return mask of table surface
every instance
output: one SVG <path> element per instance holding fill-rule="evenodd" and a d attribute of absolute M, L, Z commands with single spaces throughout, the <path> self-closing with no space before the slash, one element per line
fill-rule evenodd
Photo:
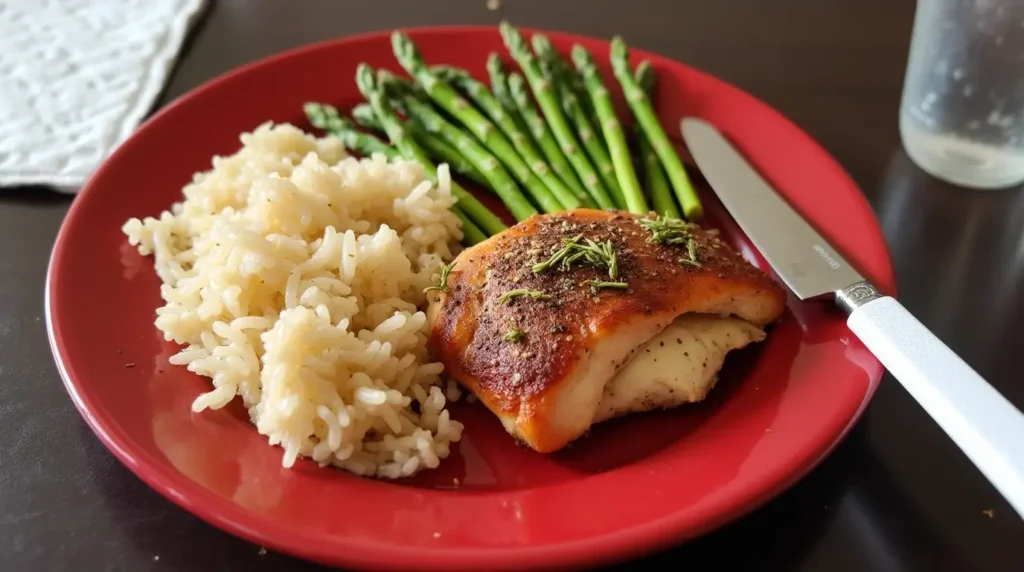
<path fill-rule="evenodd" d="M 635 46 L 661 53 L 707 71 L 749 91 L 787 115 L 819 141 L 852 174 L 875 209 L 892 250 L 902 303 L 1018 407 L 1024 408 L 1024 381 L 1017 358 L 1024 353 L 1024 189 L 988 192 L 959 189 L 932 179 L 913 165 L 901 147 L 897 130 L 897 111 L 914 10 L 913 1 L 732 0 L 715 2 L 668 0 L 507 0 L 494 12 L 485 0 L 432 2 L 379 0 L 363 3 L 318 1 L 228 0 L 215 3 L 190 39 L 162 102 L 168 101 L 236 66 L 304 43 L 366 31 L 416 25 L 465 23 L 494 24 L 504 17 L 516 24 L 604 37 L 620 32 Z M 0 416 L 10 429 L 0 435 L 0 570 L 312 570 L 321 568 L 263 550 L 210 527 L 150 490 L 109 454 L 80 419 L 60 381 L 46 340 L 42 299 L 45 269 L 52 244 L 70 199 L 39 188 L 0 190 Z M 886 378 L 858 426 L 824 463 L 794 487 L 750 516 L 696 541 L 639 562 L 647 566 L 684 563 L 702 570 L 955 571 L 1024 570 L 1024 523 L 891 376 Z"/>

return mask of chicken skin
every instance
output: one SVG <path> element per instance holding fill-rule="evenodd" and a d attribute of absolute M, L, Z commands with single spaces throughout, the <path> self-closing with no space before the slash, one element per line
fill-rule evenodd
<path fill-rule="evenodd" d="M 619 212 L 579 209 L 555 214 L 534 216 L 460 253 L 443 283 L 429 295 L 430 349 L 450 377 L 468 389 L 501 420 L 509 434 L 540 453 L 556 452 L 585 433 L 593 424 L 622 414 L 675 406 L 704 399 L 729 351 L 765 339 L 763 328 L 783 315 L 785 296 L 781 287 L 727 246 L 715 234 L 693 225 Z"/>

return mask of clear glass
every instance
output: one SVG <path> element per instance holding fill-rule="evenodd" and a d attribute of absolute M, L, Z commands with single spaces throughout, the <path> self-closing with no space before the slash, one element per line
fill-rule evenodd
<path fill-rule="evenodd" d="M 906 152 L 922 169 L 943 180 L 971 188 L 1003 188 L 1024 182 L 1024 0 L 918 0 L 900 111 L 900 132 Z"/>

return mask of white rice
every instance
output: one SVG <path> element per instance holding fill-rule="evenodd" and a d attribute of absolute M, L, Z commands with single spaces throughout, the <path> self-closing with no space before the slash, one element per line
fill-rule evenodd
<path fill-rule="evenodd" d="M 460 223 L 450 209 L 453 204 L 447 166 L 438 169 L 438 184 L 433 186 L 417 163 L 399 160 L 390 163 L 382 156 L 359 160 L 348 156 L 336 138 L 317 139 L 292 126 L 265 124 L 241 136 L 242 150 L 229 157 L 214 157 L 212 170 L 198 174 L 183 190 L 184 200 L 156 218 L 130 219 L 122 229 L 143 255 L 153 255 L 165 305 L 157 309 L 156 325 L 166 338 L 185 346 L 170 361 L 211 379 L 213 389 L 195 399 L 192 410 L 219 409 L 240 395 L 258 432 L 284 449 L 282 465 L 290 467 L 300 455 L 362 475 L 396 478 L 437 466 L 461 435 L 462 425 L 450 418 L 445 403 L 460 396 L 455 386 L 440 387 L 441 364 L 428 362 L 424 288 L 429 286 L 440 267 L 454 257 L 461 236 Z"/>

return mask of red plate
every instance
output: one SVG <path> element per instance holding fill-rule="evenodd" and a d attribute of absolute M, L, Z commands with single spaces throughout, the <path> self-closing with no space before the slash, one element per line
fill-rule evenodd
<path fill-rule="evenodd" d="M 167 361 L 176 351 L 152 326 L 160 286 L 149 259 L 138 255 L 118 229 L 130 217 L 152 216 L 169 207 L 195 172 L 209 168 L 212 155 L 235 152 L 239 134 L 269 120 L 306 125 L 300 108 L 308 100 L 330 101 L 345 109 L 361 100 L 352 79 L 358 62 L 398 70 L 386 32 L 312 45 L 246 66 L 204 85 L 154 116 L 101 167 L 72 206 L 56 241 L 48 276 L 47 316 L 53 350 L 70 395 L 87 422 L 109 449 L 142 479 L 182 507 L 218 527 L 272 549 L 331 564 L 362 568 L 498 570 L 604 563 L 684 541 L 752 510 L 804 475 L 830 451 L 861 413 L 879 381 L 883 368 L 847 330 L 843 315 L 829 307 L 791 302 L 790 311 L 761 346 L 732 356 L 707 403 L 603 424 L 566 451 L 546 457 L 516 446 L 482 406 L 460 405 L 452 413 L 466 424 L 465 437 L 440 469 L 407 482 L 374 481 L 300 462 L 292 469 L 281 468 L 281 449 L 270 446 L 248 423 L 240 406 L 192 415 L 189 404 L 209 383 Z M 666 58 L 634 50 L 633 65 L 649 57 L 660 76 L 656 106 L 669 134 L 685 113 L 706 118 L 723 130 L 785 195 L 867 275 L 891 294 L 895 282 L 887 250 L 872 212 L 850 178 L 810 137 L 768 106 L 726 83 Z M 486 53 L 505 50 L 495 28 L 431 28 L 411 31 L 428 61 L 464 66 L 483 79 Z M 708 223 L 716 225 L 757 264 L 767 267 L 707 193 Z M 605 63 L 607 42 L 552 32 L 551 39 L 563 53 L 578 41 Z"/>

